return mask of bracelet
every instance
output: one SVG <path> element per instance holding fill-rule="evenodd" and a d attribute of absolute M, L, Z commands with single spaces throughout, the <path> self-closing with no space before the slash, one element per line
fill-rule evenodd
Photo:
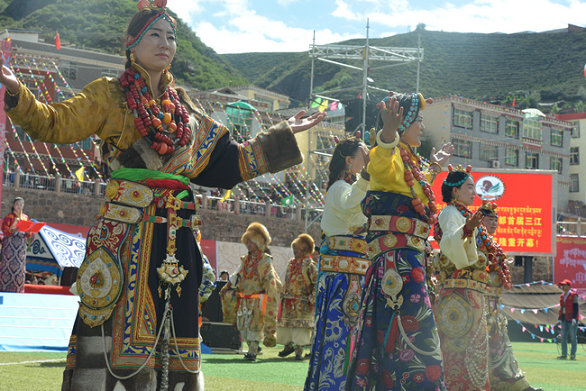
<path fill-rule="evenodd" d="M 389 143 L 382 141 L 381 137 L 382 131 L 383 130 L 379 130 L 377 133 L 376 140 L 378 145 L 385 149 L 393 149 L 399 144 L 400 138 L 400 137 L 397 131 L 395 134 L 395 138 L 393 142 Z"/>
<path fill-rule="evenodd" d="M 440 164 L 436 162 L 431 162 L 433 163 L 430 163 L 429 167 L 430 169 L 435 166 L 436 167 L 440 170 L 436 172 L 437 171 L 433 170 L 436 174 L 436 175 L 440 173 L 442 170 L 442 168 Z"/>
<path fill-rule="evenodd" d="M 15 93 L 9 92 L 11 91 L 7 88 L 6 87 L 5 91 L 8 96 L 14 97 L 19 95 L 20 89 L 20 82 L 16 92 Z"/>

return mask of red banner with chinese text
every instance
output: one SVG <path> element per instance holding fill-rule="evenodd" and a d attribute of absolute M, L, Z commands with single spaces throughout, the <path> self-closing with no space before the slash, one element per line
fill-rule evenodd
<path fill-rule="evenodd" d="M 489 172 L 472 172 L 477 194 L 475 203 L 469 208 L 473 211 L 477 210 L 483 199 L 494 202 L 498 205 L 497 211 L 499 224 L 494 237 L 508 255 L 534 255 L 553 256 L 555 248 L 554 233 L 551 228 L 555 226 L 553 207 L 553 176 L 551 172 L 540 173 L 535 171 L 517 172 L 507 172 L 503 169 Z M 432 187 L 435 194 L 439 212 L 446 204 L 442 201 L 441 190 L 441 185 L 448 172 L 441 172 L 437 177 Z"/>
<path fill-rule="evenodd" d="M 558 283 L 566 278 L 572 281 L 572 287 L 579 289 L 586 289 L 586 237 L 568 236 L 557 236 L 557 254 L 554 260 L 553 277 L 554 283 Z"/>

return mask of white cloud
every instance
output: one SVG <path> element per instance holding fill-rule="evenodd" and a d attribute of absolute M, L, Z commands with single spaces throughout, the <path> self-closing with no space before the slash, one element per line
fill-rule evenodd
<path fill-rule="evenodd" d="M 584 23 L 583 16 L 586 12 L 586 3 L 575 0 L 562 4 L 554 0 L 477 0 L 461 5 L 450 3 L 438 4 L 438 8 L 416 9 L 405 1 L 390 2 L 390 9 L 388 4 L 373 3 L 371 8 L 360 7 L 355 3 L 346 3 L 341 0 L 337 0 L 338 8 L 334 15 L 351 20 L 365 19 L 369 18 L 371 22 L 390 28 L 403 31 L 405 27 L 413 28 L 419 23 L 425 23 L 428 30 L 439 30 L 457 32 L 472 32 L 487 33 L 498 32 L 511 33 L 523 31 L 543 31 L 565 27 L 569 23 L 580 25 Z M 349 4 L 353 4 L 357 11 L 350 9 Z"/>
<path fill-rule="evenodd" d="M 206 45 L 211 46 L 217 53 L 233 53 L 279 51 L 284 52 L 308 50 L 313 38 L 313 30 L 291 27 L 282 21 L 274 20 L 258 14 L 254 10 L 248 9 L 246 1 L 228 0 L 225 3 L 230 3 L 223 11 L 227 13 L 225 23 L 221 26 L 205 21 L 195 25 L 194 30 Z M 321 29 L 316 31 L 316 44 L 324 44 L 356 37 L 356 35 L 335 33 L 329 29 Z"/>

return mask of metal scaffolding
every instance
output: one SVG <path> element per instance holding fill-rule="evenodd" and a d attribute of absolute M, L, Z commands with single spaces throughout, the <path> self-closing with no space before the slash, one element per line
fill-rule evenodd
<path fill-rule="evenodd" d="M 339 99 L 324 96 L 328 94 L 335 94 L 341 92 L 360 89 L 362 102 L 362 124 L 356 129 L 352 129 L 353 133 L 360 129 L 364 138 L 368 90 L 386 92 L 390 90 L 373 86 L 374 81 L 368 76 L 368 72 L 417 62 L 416 92 L 419 92 L 419 80 L 420 64 L 424 56 L 424 49 L 420 46 L 420 38 L 418 38 L 418 48 L 398 47 L 385 47 L 371 46 L 369 42 L 369 21 L 367 20 L 365 44 L 361 46 L 349 45 L 315 45 L 315 30 L 313 37 L 313 42 L 310 46 L 309 55 L 311 59 L 311 71 L 309 105 L 318 97 L 335 101 Z M 323 91 L 318 94 L 313 94 L 315 59 L 325 62 L 362 72 L 362 81 L 360 85 Z M 364 62 L 361 67 L 341 62 L 343 60 L 360 60 Z M 368 67 L 371 61 L 391 63 L 375 67 Z"/>

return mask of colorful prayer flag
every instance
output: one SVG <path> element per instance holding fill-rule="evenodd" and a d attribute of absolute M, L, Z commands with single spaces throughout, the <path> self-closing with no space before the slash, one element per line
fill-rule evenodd
<path fill-rule="evenodd" d="M 84 169 L 85 171 L 84 165 L 77 170 L 76 169 L 75 174 L 76 178 L 80 181 L 84 181 Z"/>
<path fill-rule="evenodd" d="M 294 195 L 292 195 L 281 199 L 281 205 L 284 206 L 290 206 L 294 204 Z"/>
<path fill-rule="evenodd" d="M 312 108 L 316 108 L 320 106 L 322 101 L 322 98 L 318 97 L 315 97 L 310 106 Z"/>

